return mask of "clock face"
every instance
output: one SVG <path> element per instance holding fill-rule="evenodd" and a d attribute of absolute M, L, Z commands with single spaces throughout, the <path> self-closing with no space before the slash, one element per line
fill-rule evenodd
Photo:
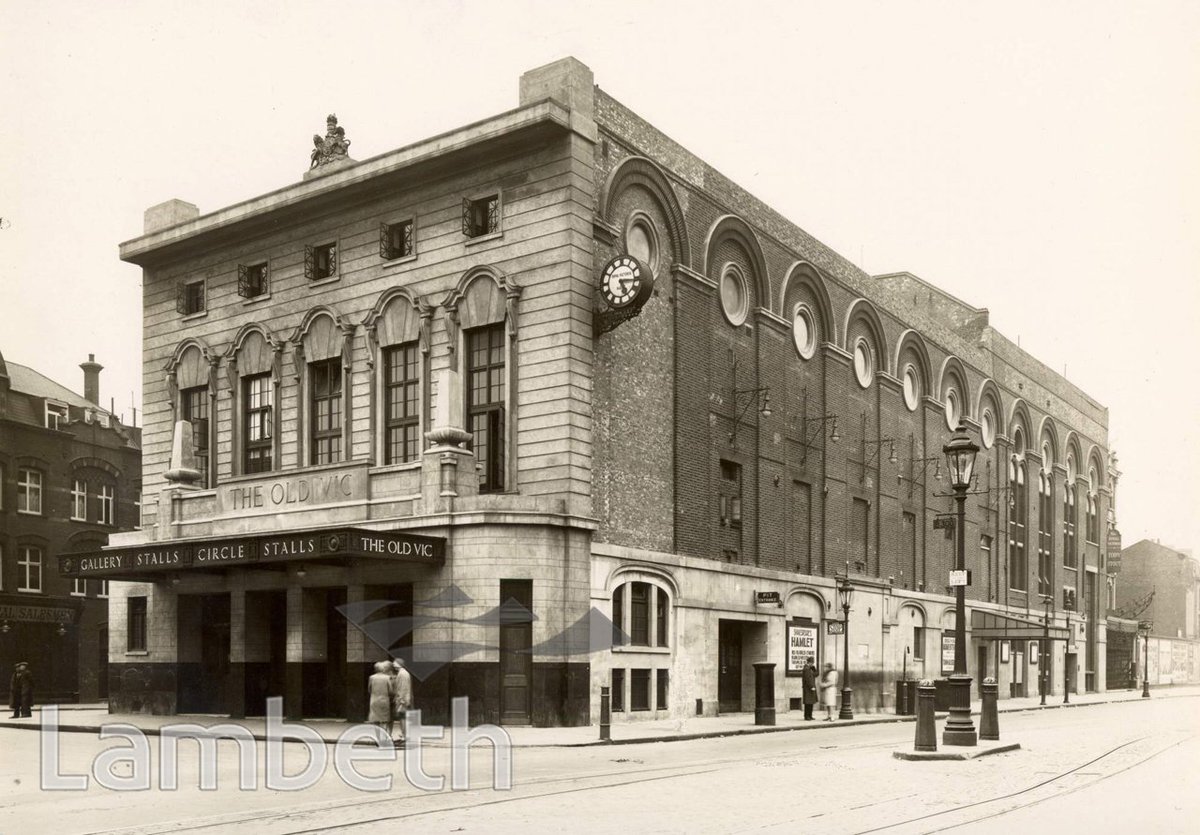
<path fill-rule="evenodd" d="M 612 308 L 623 308 L 635 300 L 642 286 L 644 273 L 643 269 L 637 260 L 629 256 L 622 256 L 615 259 L 607 265 L 603 274 L 601 290 L 606 301 Z"/>

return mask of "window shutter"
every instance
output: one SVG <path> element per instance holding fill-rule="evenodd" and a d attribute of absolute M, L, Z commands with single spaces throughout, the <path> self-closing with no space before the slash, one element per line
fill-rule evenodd
<path fill-rule="evenodd" d="M 498 212 L 499 208 L 499 202 L 498 197 L 492 197 L 486 203 L 487 223 L 486 230 L 487 234 L 492 234 L 498 231 L 499 226 L 498 222 L 499 218 Z"/>
<path fill-rule="evenodd" d="M 252 289 L 249 282 L 249 267 L 245 265 L 239 264 L 237 269 L 238 273 L 238 295 L 244 298 L 250 298 L 252 294 Z"/>
<path fill-rule="evenodd" d="M 177 284 L 176 303 L 176 309 L 179 314 L 184 315 L 187 313 L 187 285 L 184 281 Z"/>
<path fill-rule="evenodd" d="M 389 226 L 384 223 L 380 223 L 379 230 L 379 254 L 382 259 L 388 260 L 392 257 L 390 245 L 390 241 Z"/>
<path fill-rule="evenodd" d="M 314 280 L 315 270 L 315 256 L 314 247 L 310 246 L 305 246 L 305 256 L 304 267 L 306 280 Z"/>
<path fill-rule="evenodd" d="M 474 237 L 475 233 L 474 229 L 474 225 L 472 221 L 472 204 L 469 199 L 464 198 L 462 204 L 462 230 L 463 234 L 469 237 Z"/>

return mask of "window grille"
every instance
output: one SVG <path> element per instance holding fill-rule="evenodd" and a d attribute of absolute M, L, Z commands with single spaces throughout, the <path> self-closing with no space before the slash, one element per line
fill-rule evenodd
<path fill-rule="evenodd" d="M 176 300 L 177 312 L 185 316 L 205 311 L 205 287 L 203 281 L 193 281 L 191 282 L 181 282 L 177 287 L 177 296 Z"/>
<path fill-rule="evenodd" d="M 268 293 L 268 265 L 264 263 L 250 265 L 238 265 L 238 296 L 249 299 L 258 297 Z"/>
<path fill-rule="evenodd" d="M 391 260 L 410 256 L 414 253 L 413 238 L 414 222 L 410 219 L 391 224 L 380 224 L 380 255 L 385 260 Z"/>
<path fill-rule="evenodd" d="M 494 233 L 499 230 L 499 204 L 498 195 L 492 195 L 477 199 L 464 198 L 462 206 L 462 230 L 464 235 L 472 238 Z"/>

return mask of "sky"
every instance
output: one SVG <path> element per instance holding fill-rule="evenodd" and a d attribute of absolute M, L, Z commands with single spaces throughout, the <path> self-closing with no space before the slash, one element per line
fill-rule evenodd
<path fill-rule="evenodd" d="M 1126 545 L 1146 536 L 1200 554 L 1200 399 L 1195 367 L 1200 329 L 1200 6 L 1193 2 L 783 2 L 351 2 L 0 2 L 0 82 L 6 114 L 0 147 L 0 352 L 81 391 L 80 363 L 92 352 L 103 365 L 101 396 L 129 420 L 141 397 L 140 268 L 118 261 L 117 244 L 140 235 L 144 209 L 174 197 L 208 212 L 300 180 L 327 113 L 336 112 L 352 143 L 350 155 L 361 160 L 515 107 L 520 73 L 570 54 L 590 65 L 600 86 L 810 233 L 874 275 L 905 269 L 990 313 L 990 324 L 1109 408 L 1111 445 L 1120 458 L 1117 517 Z"/>

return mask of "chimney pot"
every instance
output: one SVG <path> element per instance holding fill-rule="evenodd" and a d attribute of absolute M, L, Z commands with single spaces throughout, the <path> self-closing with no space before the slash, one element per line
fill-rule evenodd
<path fill-rule="evenodd" d="M 104 367 L 94 361 L 94 354 L 89 354 L 88 361 L 79 365 L 84 373 L 84 395 L 85 399 L 99 407 L 99 373 Z"/>

